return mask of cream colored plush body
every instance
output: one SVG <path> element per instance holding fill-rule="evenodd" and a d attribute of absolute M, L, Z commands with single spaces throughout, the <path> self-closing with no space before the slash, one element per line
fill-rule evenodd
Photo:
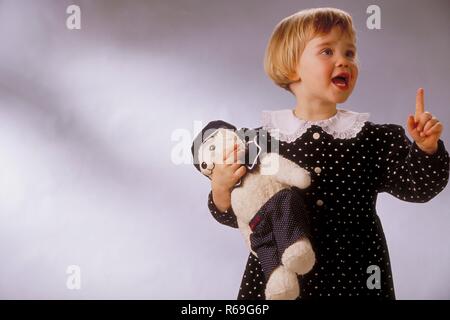
<path fill-rule="evenodd" d="M 239 229 L 243 235 L 249 249 L 256 257 L 257 255 L 251 248 L 250 239 L 251 231 L 249 223 L 258 211 L 273 195 L 282 190 L 294 186 L 303 189 L 310 185 L 310 176 L 308 172 L 289 160 L 282 157 L 275 153 L 271 153 L 266 155 L 262 158 L 260 167 L 253 172 L 249 172 L 242 181 L 240 187 L 236 188 L 232 191 L 231 198 L 232 207 L 237 219 Z M 307 238 L 303 238 L 298 241 L 286 249 L 282 256 L 282 265 L 273 271 L 267 283 L 265 293 L 266 299 L 271 300 L 288 300 L 298 298 L 300 289 L 298 285 L 297 274 L 304 274 L 311 270 L 315 262 L 315 255 L 312 249 L 310 242 Z"/>
<path fill-rule="evenodd" d="M 273 196 L 280 191 L 293 186 L 303 189 L 308 187 L 311 181 L 309 173 L 291 161 L 275 153 L 267 153 L 260 158 L 260 165 L 242 178 L 241 185 L 233 189 L 231 196 L 231 202 L 232 208 L 237 218 L 238 226 L 243 235 L 249 249 L 256 257 L 258 255 L 251 249 L 250 240 L 251 231 L 249 223 L 261 207 Z M 282 254 L 282 264 L 272 272 L 266 284 L 265 295 L 267 300 L 287 300 L 296 299 L 300 292 L 297 276 L 309 272 L 315 264 L 315 254 L 307 237 L 300 239 L 285 250 Z M 245 145 L 234 132 L 226 129 L 219 129 L 201 145 L 198 151 L 199 163 L 203 164 L 200 170 L 205 176 L 211 176 L 215 163 L 221 163 L 224 153 L 219 150 L 227 150 L 234 144 L 238 144 L 238 152 L 245 149 Z"/>

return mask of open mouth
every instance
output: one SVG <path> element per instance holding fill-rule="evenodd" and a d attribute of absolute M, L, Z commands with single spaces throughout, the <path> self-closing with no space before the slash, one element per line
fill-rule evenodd
<path fill-rule="evenodd" d="M 332 83 L 340 89 L 345 90 L 349 88 L 350 76 L 350 74 L 346 72 L 342 72 L 344 73 L 340 73 L 336 76 L 335 76 L 331 79 Z"/>

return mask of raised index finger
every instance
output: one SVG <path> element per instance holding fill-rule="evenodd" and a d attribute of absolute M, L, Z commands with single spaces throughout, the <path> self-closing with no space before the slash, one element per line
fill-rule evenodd
<path fill-rule="evenodd" d="M 419 116 L 424 113 L 424 90 L 423 88 L 419 88 L 417 91 L 416 96 L 416 106 L 415 117 L 415 121 L 418 122 Z"/>

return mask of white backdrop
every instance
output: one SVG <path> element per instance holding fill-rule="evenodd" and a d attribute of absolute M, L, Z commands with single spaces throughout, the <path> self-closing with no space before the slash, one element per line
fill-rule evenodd
<path fill-rule="evenodd" d="M 181 130 L 193 137 L 194 121 L 225 120 L 239 126 L 258 127 L 260 111 L 293 107 L 296 102 L 291 95 L 271 83 L 262 68 L 264 49 L 275 24 L 284 17 L 304 8 L 323 6 L 337 7 L 352 13 L 358 33 L 358 48 L 361 64 L 359 81 L 352 97 L 341 108 L 370 113 L 372 122 L 405 124 L 408 115 L 414 112 L 415 90 L 424 86 L 426 107 L 444 123 L 443 139 L 449 149 L 450 92 L 449 88 L 450 6 L 448 1 L 375 1 L 381 7 L 381 30 L 367 30 L 366 9 L 374 1 L 209 1 L 205 0 L 135 1 L 19 1 L 5 0 L 0 3 L 0 298 L 7 299 L 235 299 L 248 254 L 239 233 L 215 222 L 209 214 L 206 202 L 210 184 L 189 163 L 178 165 L 172 161 L 172 151 L 181 142 L 172 138 L 172 134 Z M 450 188 L 426 204 L 405 203 L 387 194 L 380 195 L 377 208 L 382 220 L 390 250 L 397 297 L 401 299 L 450 299 L 450 232 Z M 81 7 L 81 30 L 67 30 L 66 9 L 72 3 Z M 81 289 L 68 290 L 66 268 L 75 264 L 81 269 Z"/>

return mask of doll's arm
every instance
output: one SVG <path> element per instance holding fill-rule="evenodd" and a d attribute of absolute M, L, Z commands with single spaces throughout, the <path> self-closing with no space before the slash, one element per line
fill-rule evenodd
<path fill-rule="evenodd" d="M 410 202 L 426 202 L 432 199 L 444 189 L 448 182 L 449 176 L 449 155 L 442 140 L 438 140 L 438 149 L 434 154 L 430 155 L 421 150 L 414 141 L 413 144 L 406 135 L 403 127 L 399 125 L 389 124 L 380 126 L 381 135 L 379 141 L 384 143 L 381 147 L 376 149 L 385 150 L 378 158 L 379 175 L 376 177 L 378 185 L 378 192 L 387 192 L 402 200 Z"/>
<path fill-rule="evenodd" d="M 308 171 L 302 168 L 293 162 L 281 156 L 276 153 L 268 153 L 262 157 L 261 162 L 261 174 L 266 175 L 275 175 L 278 181 L 282 183 L 302 189 L 306 188 L 310 185 L 311 181 L 310 175 Z"/>

